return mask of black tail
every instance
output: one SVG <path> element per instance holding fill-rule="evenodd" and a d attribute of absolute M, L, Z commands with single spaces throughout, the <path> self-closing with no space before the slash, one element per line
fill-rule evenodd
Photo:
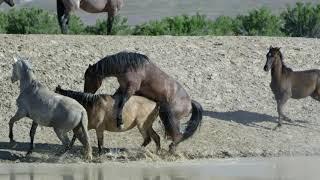
<path fill-rule="evenodd" d="M 192 136 L 195 132 L 200 124 L 201 124 L 203 116 L 203 109 L 201 105 L 201 104 L 194 100 L 191 101 L 192 107 L 192 115 L 190 119 L 187 123 L 187 126 L 184 133 L 183 132 L 183 136 L 181 140 L 181 141 L 185 140 Z"/>

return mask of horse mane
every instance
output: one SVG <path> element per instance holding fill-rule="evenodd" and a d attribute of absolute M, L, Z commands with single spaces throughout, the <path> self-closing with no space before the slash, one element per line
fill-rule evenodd
<path fill-rule="evenodd" d="M 291 72 L 293 72 L 293 70 L 285 65 L 284 61 L 283 60 L 284 58 L 282 53 L 279 49 L 278 51 L 282 65 L 282 72 L 286 73 Z"/>
<path fill-rule="evenodd" d="M 81 105 L 85 106 L 89 105 L 93 105 L 99 99 L 101 95 L 99 94 L 95 94 L 79 92 L 70 90 L 65 90 L 58 86 L 56 89 L 56 91 L 57 93 L 74 99 L 80 103 Z"/>
<path fill-rule="evenodd" d="M 135 71 L 142 68 L 146 63 L 150 62 L 149 58 L 145 55 L 139 53 L 131 52 L 127 52 L 123 51 L 112 55 L 107 56 L 102 59 L 95 64 L 93 65 L 95 70 L 95 71 L 98 75 L 105 76 L 124 73 L 128 71 L 129 70 L 135 70 Z"/>

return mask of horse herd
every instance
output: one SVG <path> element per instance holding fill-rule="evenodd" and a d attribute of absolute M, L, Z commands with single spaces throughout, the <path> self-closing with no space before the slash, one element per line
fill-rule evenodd
<path fill-rule="evenodd" d="M 52 127 L 64 146 L 63 153 L 69 150 L 77 138 L 83 145 L 85 159 L 92 160 L 92 152 L 88 130 L 95 129 L 98 141 L 98 150 L 101 155 L 103 144 L 103 131 L 121 132 L 129 130 L 137 126 L 144 140 L 141 146 L 147 146 L 153 140 L 156 144 L 156 151 L 160 150 L 160 138 L 151 125 L 159 115 L 167 135 L 171 138 L 172 142 L 169 146 L 169 152 L 174 153 L 178 144 L 192 136 L 202 122 L 203 112 L 202 106 L 196 101 L 191 99 L 181 84 L 172 78 L 155 65 L 146 55 L 133 52 L 120 52 L 105 57 L 87 68 L 85 72 L 84 92 L 80 92 L 63 89 L 59 84 L 53 93 L 35 79 L 28 59 L 14 59 L 11 79 L 13 83 L 20 80 L 20 94 L 16 101 L 18 108 L 15 114 L 9 121 L 9 134 L 10 142 L 15 142 L 13 138 L 13 124 L 25 116 L 33 120 L 30 135 L 31 142 L 27 155 L 32 154 L 34 138 L 38 124 L 43 126 Z M 275 129 L 282 125 L 282 119 L 292 121 L 282 113 L 283 107 L 289 98 L 301 99 L 310 96 L 320 102 L 320 70 L 294 71 L 285 66 L 280 48 L 271 46 L 266 56 L 265 72 L 271 70 L 271 82 L 270 86 L 275 96 L 278 113 L 278 123 Z M 100 94 L 94 94 L 100 87 L 105 77 L 116 77 L 120 85 L 114 95 Z M 192 113 L 183 134 L 180 130 L 180 120 Z M 71 142 L 66 133 L 72 130 L 74 134 Z"/>

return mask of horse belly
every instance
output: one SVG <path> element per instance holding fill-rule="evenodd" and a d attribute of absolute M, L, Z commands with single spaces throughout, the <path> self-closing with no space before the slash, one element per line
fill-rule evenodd
<path fill-rule="evenodd" d="M 86 1 L 82 1 L 80 5 L 80 8 L 86 11 L 86 12 L 93 13 L 97 13 L 106 12 L 106 1 L 104 0 L 100 0 L 92 1 L 88 0 Z"/>

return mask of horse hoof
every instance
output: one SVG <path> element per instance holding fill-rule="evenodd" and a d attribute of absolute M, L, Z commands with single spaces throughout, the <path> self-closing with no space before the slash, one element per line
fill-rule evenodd
<path fill-rule="evenodd" d="M 32 153 L 32 151 L 30 150 L 26 153 L 26 157 L 29 157 Z"/>
<path fill-rule="evenodd" d="M 170 154 L 175 154 L 176 150 L 176 146 L 174 144 L 170 144 L 169 146 L 169 150 Z"/>
<path fill-rule="evenodd" d="M 277 126 L 272 129 L 274 130 L 281 129 L 279 128 L 283 125 L 279 124 Z"/>
<path fill-rule="evenodd" d="M 92 154 L 87 154 L 85 157 L 86 160 L 88 161 L 92 161 L 93 157 L 92 158 Z"/>

